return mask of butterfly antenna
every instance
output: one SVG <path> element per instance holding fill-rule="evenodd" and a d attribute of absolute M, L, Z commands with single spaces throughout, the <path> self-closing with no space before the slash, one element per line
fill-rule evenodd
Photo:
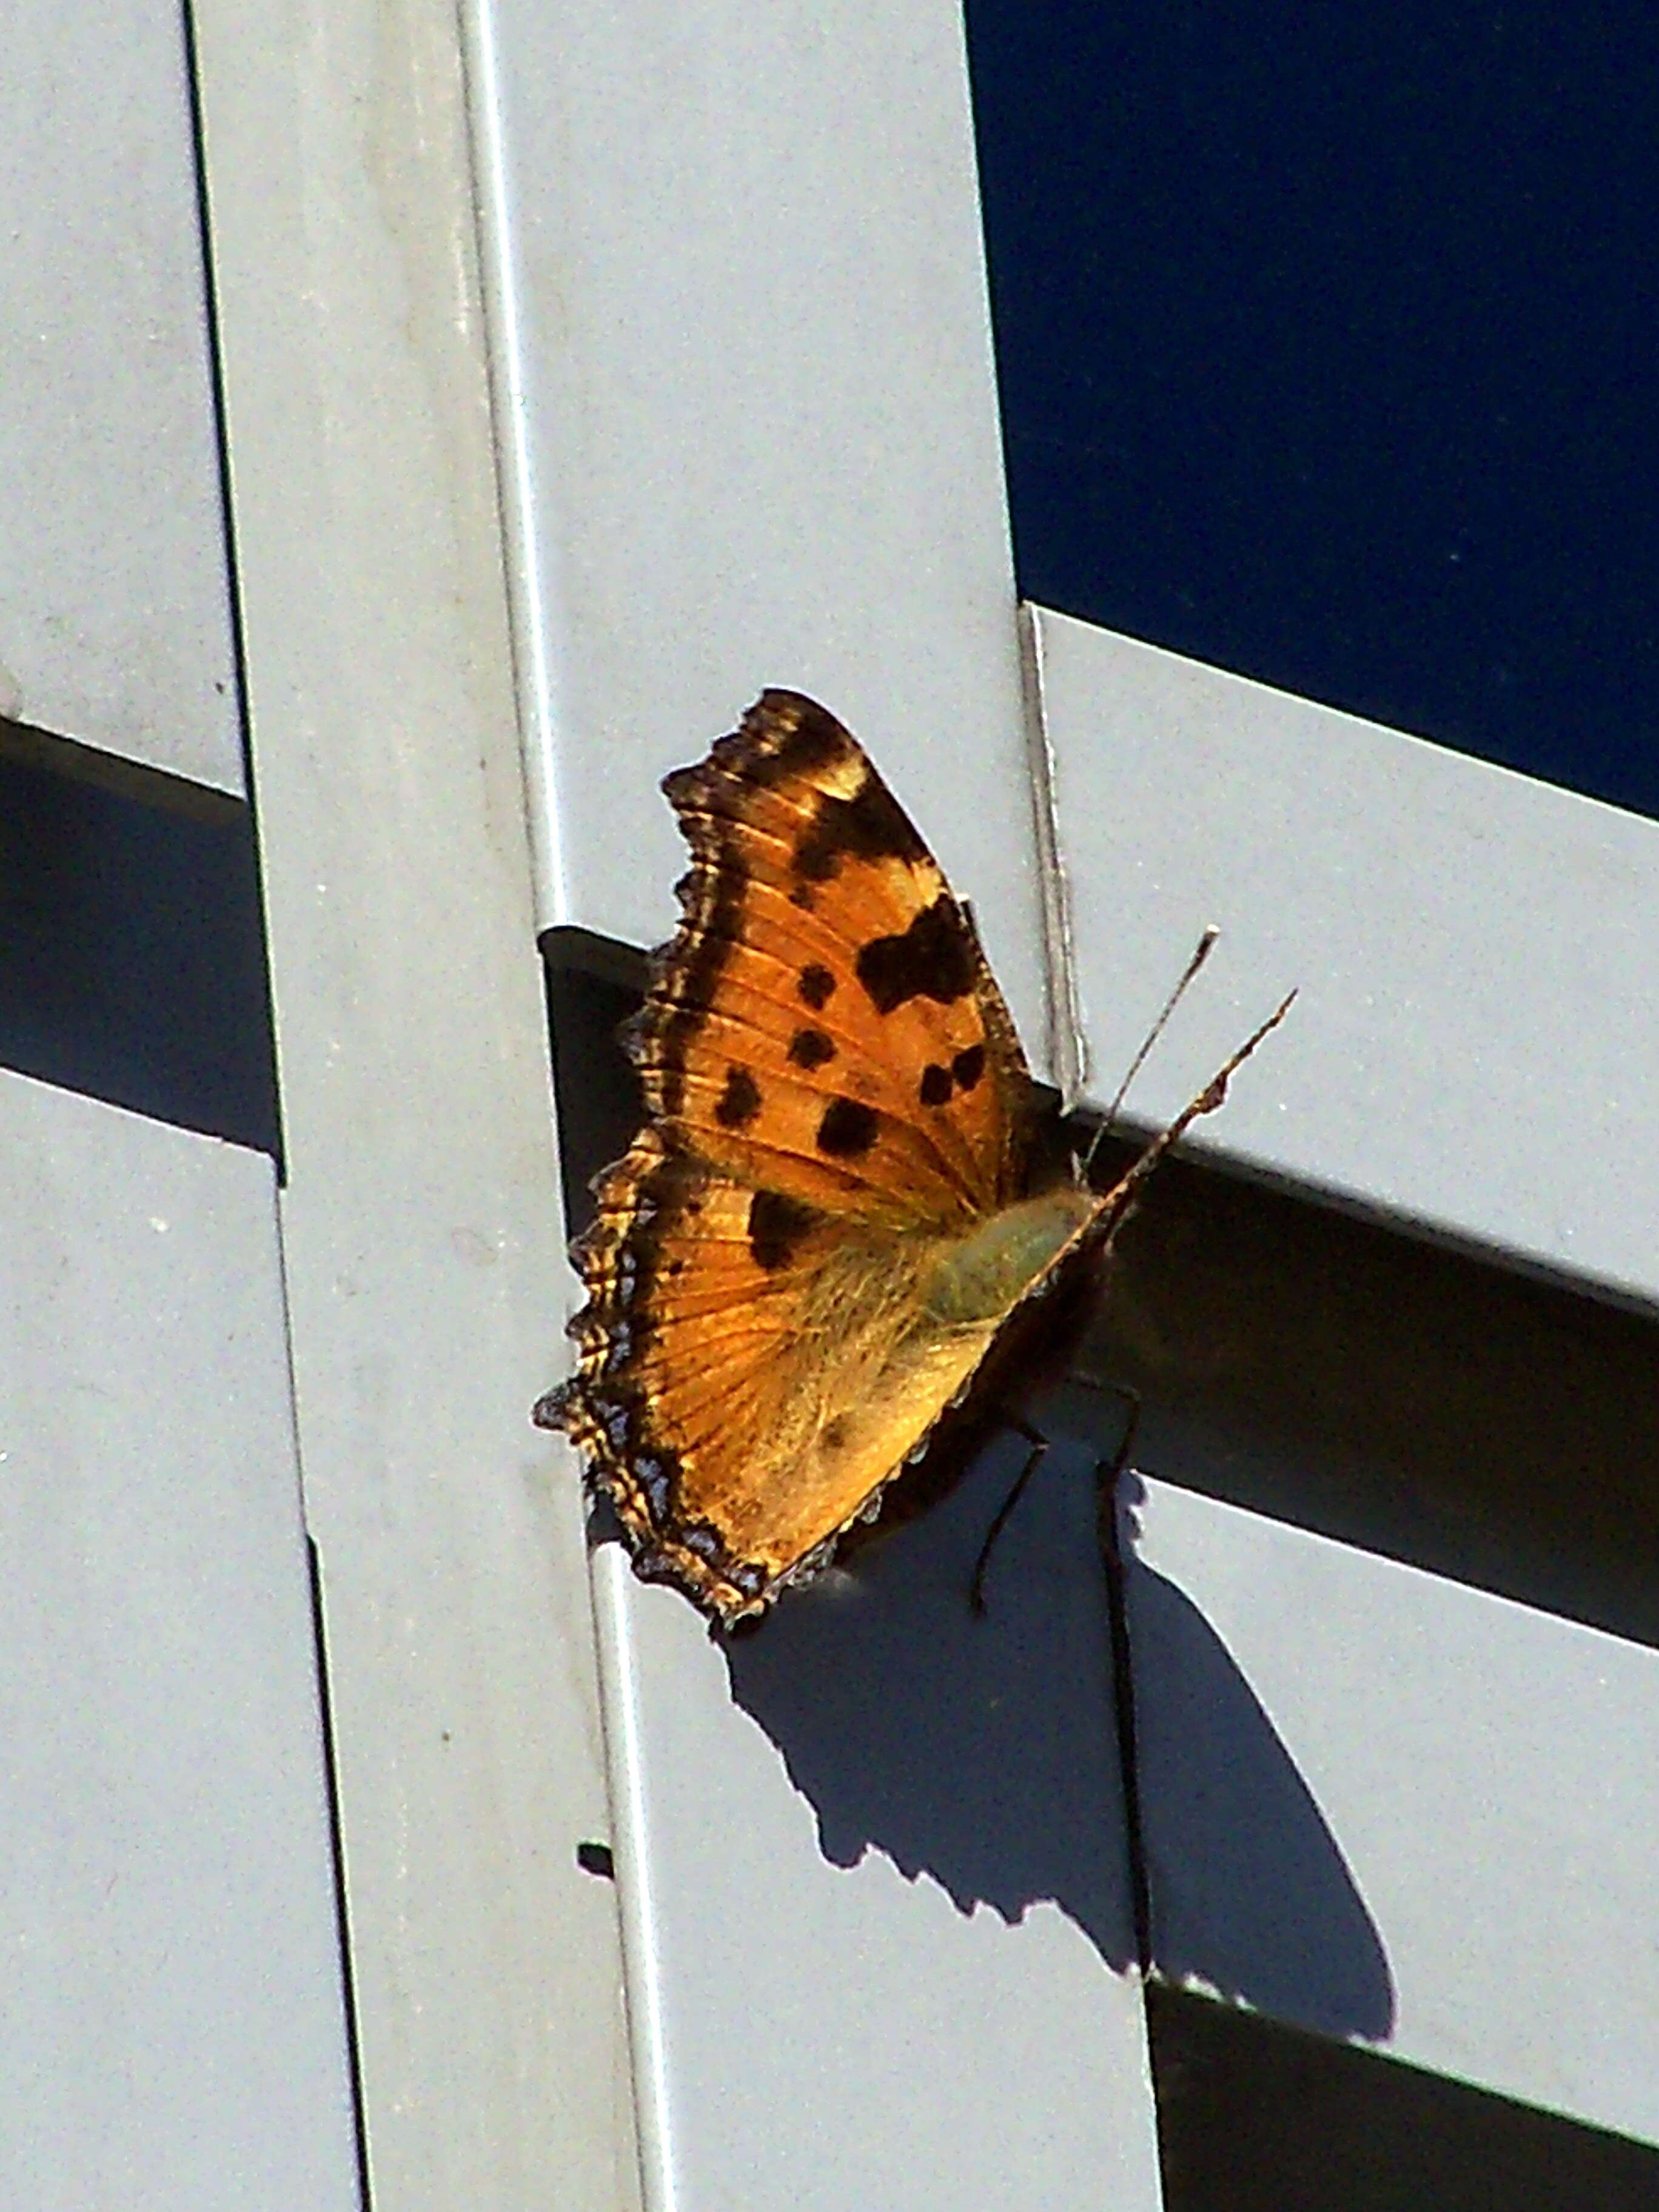
<path fill-rule="evenodd" d="M 1205 929 L 1189 962 L 1131 1062 L 1103 1118 L 1094 1133 L 1082 1163 L 1082 1182 L 1087 1186 L 1093 1162 L 1101 1142 L 1115 1126 L 1116 1116 L 1131 1086 L 1184 994 L 1200 971 L 1218 937 L 1218 928 L 1212 924 Z"/>
<path fill-rule="evenodd" d="M 1115 1201 L 1112 1234 L 1125 1218 L 1135 1194 L 1164 1157 L 1194 1120 L 1218 1109 L 1224 1102 L 1230 1079 L 1271 1032 L 1283 1021 L 1298 994 L 1293 988 L 1269 1017 L 1246 1040 L 1188 1105 L 1142 1152 L 1110 1194 Z"/>

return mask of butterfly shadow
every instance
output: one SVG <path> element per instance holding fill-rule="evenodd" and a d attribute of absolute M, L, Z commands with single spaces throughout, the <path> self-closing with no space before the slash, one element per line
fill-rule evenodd
<path fill-rule="evenodd" d="M 1395 2026 L 1395 1995 L 1385 1948 L 1340 1845 L 1288 1749 L 1221 1638 L 1188 1595 L 1139 1557 L 1138 1512 L 1146 1492 L 1133 1472 L 1120 1480 L 1116 1504 L 1121 1595 L 1133 1666 L 1139 1810 L 1137 1833 L 1151 1904 L 1151 1948 L 1162 1979 L 1195 1984 L 1328 2037 L 1384 2042 Z"/>
<path fill-rule="evenodd" d="M 1146 1866 L 1140 1824 L 1126 1817 L 1110 1595 L 1097 1545 L 1094 1474 L 1100 1446 L 1057 1443 L 997 1542 L 981 1618 L 967 1603 L 975 1556 L 1026 1449 L 1021 1438 L 995 1434 L 931 1508 L 781 1604 L 760 1629 L 723 1638 L 733 1698 L 777 1746 L 793 1782 L 813 1807 L 824 1857 L 844 1869 L 877 1850 L 912 1880 L 930 1876 L 964 1913 L 986 1905 L 1013 1925 L 1035 1905 L 1051 1899 L 1118 1972 L 1139 1957 L 1147 1881 L 1158 1972 L 1334 2036 L 1381 2039 L 1391 2031 L 1395 1996 L 1383 1947 L 1335 1840 L 1283 1742 L 1220 1639 L 1190 1600 L 1133 1550 L 1136 1477 L 1122 1478 L 1119 1527 L 1128 1534 L 1119 1581 L 1139 1680 L 1157 1674 L 1159 1715 L 1178 1718 L 1179 1753 L 1158 1759 L 1156 1834 L 1180 1841 L 1168 1864 Z"/>

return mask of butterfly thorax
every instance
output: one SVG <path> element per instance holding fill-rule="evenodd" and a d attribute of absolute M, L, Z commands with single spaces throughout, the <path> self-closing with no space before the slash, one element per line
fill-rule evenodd
<path fill-rule="evenodd" d="M 928 1317 L 949 1328 L 997 1319 L 1018 1304 L 1100 1207 L 1100 1199 L 1089 1189 L 1068 1182 L 1017 1202 L 985 1218 L 967 1235 L 942 1243 L 926 1276 L 921 1292 Z"/>

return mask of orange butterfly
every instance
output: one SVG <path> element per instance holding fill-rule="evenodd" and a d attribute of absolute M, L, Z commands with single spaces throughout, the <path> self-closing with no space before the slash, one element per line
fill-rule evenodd
<path fill-rule="evenodd" d="M 1012 1312 L 1078 1255 L 1109 1239 L 1154 1162 L 1194 1117 L 1221 1104 L 1228 1076 L 1287 1009 L 1289 999 L 1120 1182 L 1097 1194 L 1078 1169 L 1054 1177 L 1036 1166 L 1039 1095 L 971 923 L 919 835 L 853 738 L 822 706 L 790 691 L 769 690 L 702 764 L 672 773 L 663 785 L 692 850 L 678 933 L 655 957 L 646 1002 L 625 1035 L 642 1080 L 649 1118 L 626 1156 L 597 1179 L 598 1218 L 572 1251 L 589 1297 L 571 1324 L 579 1370 L 535 1407 L 536 1422 L 564 1431 L 588 1455 L 591 1482 L 614 1503 L 643 1578 L 672 1580 L 720 1621 L 755 1613 L 822 1564 L 961 1396 Z"/>

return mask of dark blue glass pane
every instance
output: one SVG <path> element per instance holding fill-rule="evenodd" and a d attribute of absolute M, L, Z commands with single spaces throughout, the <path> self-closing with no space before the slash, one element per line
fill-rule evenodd
<path fill-rule="evenodd" d="M 1067 0 L 968 0 L 967 10 L 1017 562 L 1026 596 L 1215 664 L 1653 814 L 1659 814 L 1659 16 L 1634 4 L 1589 8 L 1273 0 L 1127 8 Z"/>

